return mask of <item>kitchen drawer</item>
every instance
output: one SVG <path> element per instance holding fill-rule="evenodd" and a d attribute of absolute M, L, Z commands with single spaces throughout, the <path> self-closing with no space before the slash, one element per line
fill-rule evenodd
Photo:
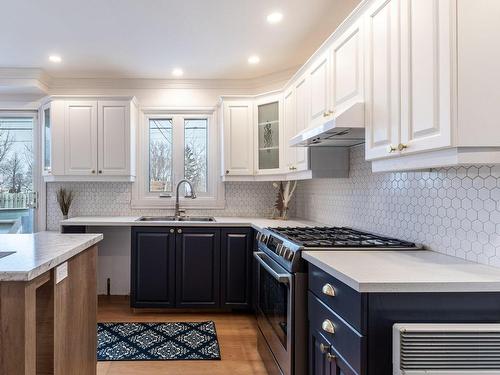
<path fill-rule="evenodd" d="M 312 292 L 323 302 L 358 331 L 363 334 L 366 334 L 366 323 L 365 307 L 366 296 L 357 292 L 353 289 L 333 277 L 312 264 L 309 264 L 309 290 Z M 333 290 L 334 296 L 327 294 L 329 290 Z"/>
<path fill-rule="evenodd" d="M 311 292 L 309 290 L 308 297 L 308 302 L 309 322 L 311 330 L 316 330 L 320 332 L 338 354 L 347 361 L 356 373 L 363 374 L 363 370 L 366 358 L 366 342 L 365 337 L 360 334 L 352 328 L 336 314 L 332 311 Z M 329 323 L 333 328 L 333 333 L 328 331 L 327 326 Z"/>

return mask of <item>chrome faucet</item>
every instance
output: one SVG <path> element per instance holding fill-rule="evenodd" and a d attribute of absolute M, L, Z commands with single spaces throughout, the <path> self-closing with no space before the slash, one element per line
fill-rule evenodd
<path fill-rule="evenodd" d="M 180 216 L 179 195 L 179 189 L 181 184 L 184 183 L 188 184 L 191 193 L 189 197 L 192 199 L 194 199 L 197 197 L 192 183 L 188 180 L 187 179 L 183 179 L 178 182 L 176 189 L 175 214 L 174 212 L 174 217 L 179 218 Z"/>

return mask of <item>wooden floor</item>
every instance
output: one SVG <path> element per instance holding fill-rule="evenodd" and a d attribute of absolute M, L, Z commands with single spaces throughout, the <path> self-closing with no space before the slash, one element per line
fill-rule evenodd
<path fill-rule="evenodd" d="M 128 300 L 121 297 L 113 297 L 109 299 L 105 297 L 99 299 L 98 322 L 153 322 L 176 321 L 200 321 L 211 320 L 215 322 L 221 353 L 222 361 L 141 361 L 119 362 L 99 362 L 97 368 L 97 375 L 168 375 L 172 374 L 181 375 L 197 375 L 201 374 L 218 375 L 244 375 L 248 374 L 257 375 L 268 375 L 257 351 L 257 327 L 254 315 L 239 313 L 133 313 L 129 307 Z"/>

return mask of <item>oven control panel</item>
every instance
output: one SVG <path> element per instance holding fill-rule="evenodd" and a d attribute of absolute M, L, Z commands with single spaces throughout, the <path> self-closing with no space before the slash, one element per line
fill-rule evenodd
<path fill-rule="evenodd" d="M 284 241 L 272 235 L 267 234 L 262 232 L 258 232 L 256 236 L 257 241 L 265 245 L 267 249 L 268 249 L 280 257 L 284 259 L 289 262 L 293 261 L 294 253 L 284 242 Z"/>

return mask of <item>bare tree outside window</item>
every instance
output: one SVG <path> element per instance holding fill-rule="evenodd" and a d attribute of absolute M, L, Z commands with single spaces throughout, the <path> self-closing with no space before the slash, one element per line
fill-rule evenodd
<path fill-rule="evenodd" d="M 171 119 L 149 119 L 149 167 L 150 171 L 149 188 L 150 192 L 171 192 L 173 183 L 172 180 L 172 148 L 173 124 Z"/>
<path fill-rule="evenodd" d="M 33 167 L 33 145 L 32 141 L 33 121 L 31 118 L 0 118 L 0 193 L 30 193 L 33 189 L 32 185 Z"/>
<path fill-rule="evenodd" d="M 184 127 L 184 139 L 185 143 L 184 156 L 184 168 L 185 178 L 189 180 L 193 183 L 194 187 L 197 192 L 207 192 L 208 179 L 207 175 L 208 163 L 207 159 L 208 153 L 208 123 L 207 119 L 191 119 L 185 120 Z"/>

